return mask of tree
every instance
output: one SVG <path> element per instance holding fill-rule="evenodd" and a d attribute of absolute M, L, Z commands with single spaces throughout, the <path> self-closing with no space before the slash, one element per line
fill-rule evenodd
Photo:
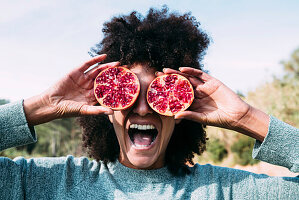
<path fill-rule="evenodd" d="M 240 135 L 238 140 L 234 142 L 235 143 L 231 146 L 231 150 L 234 154 L 235 162 L 241 165 L 251 165 L 255 164 L 259 162 L 258 160 L 253 159 L 251 154 L 254 144 L 254 139 L 251 138 L 247 136 Z"/>
<path fill-rule="evenodd" d="M 273 81 L 259 87 L 255 91 L 248 93 L 246 100 L 251 104 L 270 114 L 271 114 L 288 123 L 294 126 L 299 126 L 299 78 L 299 48 L 293 52 L 288 60 L 281 62 L 285 73 L 284 77 L 280 78 L 275 77 Z"/>
<path fill-rule="evenodd" d="M 228 151 L 226 149 L 224 144 L 218 139 L 211 139 L 213 140 L 208 140 L 207 149 L 208 155 L 209 153 L 209 158 L 215 163 L 219 163 L 228 155 Z"/>
<path fill-rule="evenodd" d="M 299 48 L 292 53 L 290 59 L 286 61 L 282 61 L 281 63 L 283 64 L 285 72 L 286 72 L 286 76 L 292 78 L 299 79 Z"/>
<path fill-rule="evenodd" d="M 0 99 L 0 105 L 4 105 L 5 104 L 10 103 L 10 100 L 6 99 Z"/>

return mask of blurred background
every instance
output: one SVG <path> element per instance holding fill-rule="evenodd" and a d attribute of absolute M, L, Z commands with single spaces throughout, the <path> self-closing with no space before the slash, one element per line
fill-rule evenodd
<path fill-rule="evenodd" d="M 254 0 L 249 1 L 217 0 L 208 1 L 204 0 L 167 1 L 159 0 L 129 0 L 125 1 L 115 0 L 106 1 L 100 0 L 79 1 L 71 0 L 30 0 L 26 1 L 6 0 L 0 0 L 0 104 L 6 103 L 26 98 L 40 93 L 49 87 L 72 69 L 90 58 L 88 50 L 102 39 L 102 24 L 115 16 L 131 13 L 134 9 L 144 15 L 150 7 L 160 8 L 164 5 L 168 6 L 170 11 L 176 11 L 180 13 L 191 12 L 201 24 L 200 28 L 206 31 L 211 38 L 212 42 L 203 61 L 205 68 L 213 76 L 219 79 L 231 88 L 249 103 L 265 111 L 294 126 L 299 129 L 299 0 L 266 0 L 262 1 Z M 207 150 L 204 155 L 195 157 L 195 161 L 201 164 L 211 163 L 217 165 L 237 168 L 270 175 L 289 176 L 297 176 L 284 168 L 278 167 L 251 159 L 251 149 L 255 141 L 232 131 L 216 128 L 208 127 L 207 132 L 209 139 Z M 0 152 L 0 155 L 13 158 L 17 156 L 33 157 L 42 156 L 63 156 L 69 154 L 77 156 L 85 156 L 84 152 L 81 147 L 81 131 L 77 124 L 75 119 L 62 119 L 35 127 L 39 139 L 37 143 L 32 145 L 10 149 Z"/>

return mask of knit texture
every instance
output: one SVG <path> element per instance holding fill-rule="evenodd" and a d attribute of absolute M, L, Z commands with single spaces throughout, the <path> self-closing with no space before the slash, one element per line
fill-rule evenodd
<path fill-rule="evenodd" d="M 166 167 L 154 170 L 138 170 L 125 167 L 117 161 L 106 165 L 101 162 L 91 161 L 85 157 L 77 158 L 69 156 L 56 158 L 38 158 L 26 159 L 19 157 L 12 160 L 8 158 L 0 158 L 0 199 L 299 199 L 299 177 L 270 177 L 266 175 L 260 175 L 240 170 L 208 165 L 196 165 L 190 168 L 191 173 L 182 177 L 176 177 L 169 173 Z M 298 167 L 298 130 L 276 119 L 271 117 L 269 132 L 263 143 L 257 142 L 253 153 L 254 156 L 272 163 L 279 164 L 295 171 Z M 36 137 L 33 128 L 28 127 L 21 102 L 0 107 L 1 122 L 0 127 L 0 149 L 27 143 L 34 142 Z M 277 128 L 274 124 L 282 126 L 286 128 Z"/>
<path fill-rule="evenodd" d="M 23 107 L 23 101 L 19 101 L 13 103 L 0 106 L 0 151 L 12 147 L 29 144 L 35 142 L 36 142 L 36 137 L 35 132 L 33 127 L 29 127 L 27 122 L 26 119 Z"/>
<path fill-rule="evenodd" d="M 263 143 L 256 141 L 253 152 L 253 158 L 257 159 L 273 164 L 287 167 L 290 171 L 295 172 L 299 172 L 299 129 L 293 127 L 288 124 L 283 122 L 272 116 L 270 116 L 270 123 L 268 133 Z"/>

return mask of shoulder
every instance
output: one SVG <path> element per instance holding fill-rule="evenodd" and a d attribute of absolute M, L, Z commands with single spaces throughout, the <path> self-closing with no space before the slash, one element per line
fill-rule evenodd
<path fill-rule="evenodd" d="M 16 159 L 9 161 L 18 166 L 24 170 L 25 170 L 27 175 L 30 180 L 39 180 L 38 182 L 46 183 L 47 182 L 53 182 L 53 180 L 61 181 L 66 182 L 73 186 L 81 182 L 85 179 L 91 179 L 96 178 L 101 170 L 107 168 L 107 166 L 101 162 L 98 162 L 94 160 L 91 160 L 86 157 L 79 157 L 77 158 L 71 155 L 64 157 L 46 157 L 34 158 L 26 159 L 22 157 L 14 158 Z"/>
<path fill-rule="evenodd" d="M 52 168 L 64 168 L 67 170 L 71 170 L 71 169 L 75 170 L 77 168 L 91 169 L 97 167 L 101 166 L 101 162 L 93 161 L 95 160 L 90 160 L 86 157 L 75 157 L 71 155 L 67 155 L 69 156 L 61 157 L 41 157 L 25 159 L 21 157 L 20 157 L 13 159 L 17 162 L 22 162 L 26 161 L 29 165 L 33 165 L 37 167 Z"/>
<path fill-rule="evenodd" d="M 217 181 L 218 182 L 225 182 L 235 180 L 239 180 L 250 179 L 254 177 L 256 177 L 265 178 L 269 176 L 262 174 L 257 174 L 242 170 L 225 167 L 215 166 L 209 164 L 203 165 L 196 164 L 192 167 L 190 167 L 190 171 L 191 171 L 190 175 L 195 179 L 203 179 L 208 180 L 213 182 Z"/>
<path fill-rule="evenodd" d="M 31 158 L 27 159 L 23 157 L 18 157 L 12 160 L 8 158 L 3 158 L 3 162 L 7 163 L 5 164 L 7 165 L 14 166 L 18 166 L 30 172 L 37 173 L 41 172 L 44 173 L 50 174 L 55 172 L 56 173 L 66 173 L 70 174 L 79 173 L 87 173 L 90 171 L 99 171 L 101 167 L 105 167 L 105 166 L 102 162 L 98 162 L 94 160 L 91 160 L 86 157 L 79 157 L 77 158 L 71 155 L 69 155 L 65 157 L 43 157 Z"/>
<path fill-rule="evenodd" d="M 230 168 L 224 167 L 216 166 L 209 164 L 201 165 L 197 163 L 194 166 L 190 167 L 190 171 L 195 175 L 198 174 L 207 173 L 213 175 L 221 174 L 226 173 L 241 171 L 242 170 L 238 170 Z"/>

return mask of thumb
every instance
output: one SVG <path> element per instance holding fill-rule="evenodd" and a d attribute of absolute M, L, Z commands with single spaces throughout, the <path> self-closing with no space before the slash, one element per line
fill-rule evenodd
<path fill-rule="evenodd" d="M 113 114 L 113 110 L 102 106 L 95 106 L 83 105 L 80 110 L 80 114 L 83 115 L 93 115 L 104 114 L 109 115 Z"/>
<path fill-rule="evenodd" d="M 205 114 L 191 111 L 182 111 L 184 112 L 180 112 L 173 117 L 176 119 L 186 119 L 190 120 L 204 124 L 206 123 L 206 120 L 207 118 Z"/>

